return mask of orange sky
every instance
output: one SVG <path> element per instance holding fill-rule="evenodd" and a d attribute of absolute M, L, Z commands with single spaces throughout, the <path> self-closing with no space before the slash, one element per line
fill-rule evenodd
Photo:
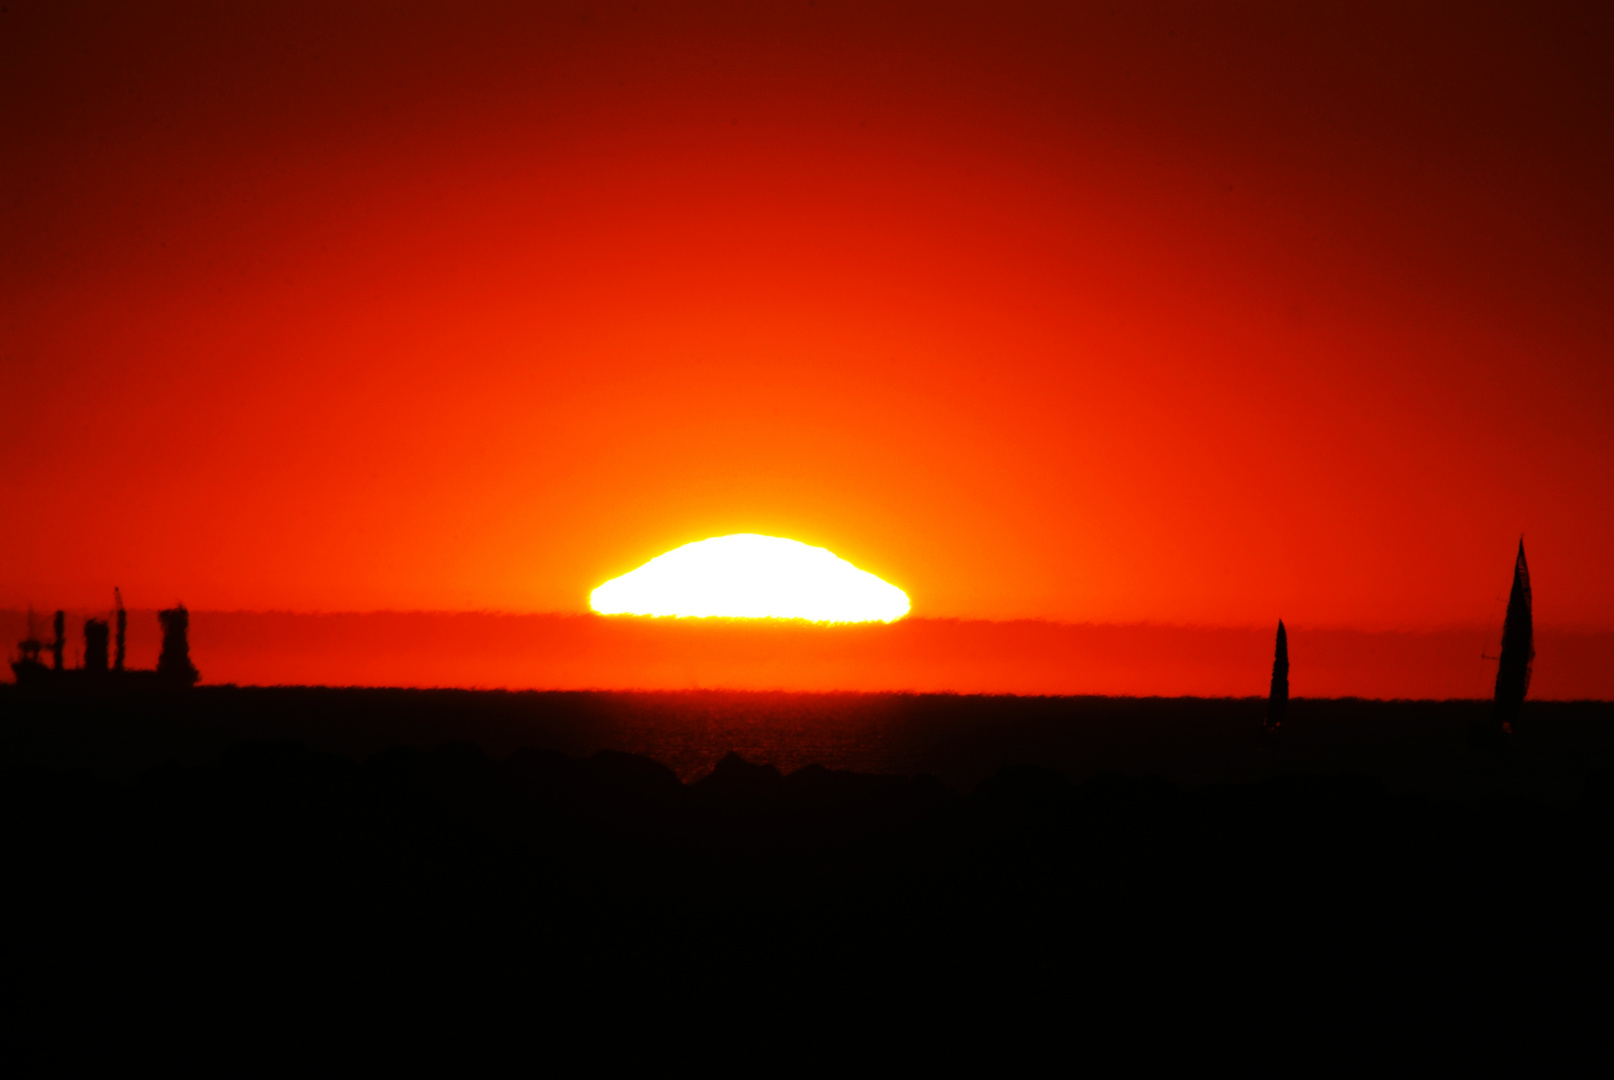
<path fill-rule="evenodd" d="M 819 543 L 908 591 L 917 616 L 1196 623 L 1412 628 L 1486 622 L 1506 588 L 1517 535 L 1526 533 L 1541 624 L 1614 627 L 1614 69 L 1610 18 L 1537 3 L 1476 13 L 1473 5 L 1115 5 L 778 4 L 356 5 L 81 5 L 8 1 L 0 22 L 0 429 L 0 607 L 103 606 L 113 583 L 144 607 L 180 598 L 197 609 L 583 611 L 591 588 L 678 544 L 743 530 Z"/>

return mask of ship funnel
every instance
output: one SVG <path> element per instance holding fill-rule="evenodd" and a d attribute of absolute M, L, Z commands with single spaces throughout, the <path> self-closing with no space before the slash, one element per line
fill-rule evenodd
<path fill-rule="evenodd" d="M 188 644 L 188 611 L 182 604 L 159 612 L 159 620 L 163 630 L 163 644 L 157 667 L 159 677 L 174 684 L 186 686 L 194 685 L 199 679 L 199 673 L 191 661 Z"/>

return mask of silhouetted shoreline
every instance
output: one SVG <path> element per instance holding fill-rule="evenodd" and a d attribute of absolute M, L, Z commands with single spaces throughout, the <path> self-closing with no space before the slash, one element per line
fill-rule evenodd
<path fill-rule="evenodd" d="M 1107 1009 L 1128 995 L 1179 1000 L 1207 970 L 1228 986 L 1278 978 L 1315 1008 L 1453 1008 L 1529 979 L 1560 993 L 1559 967 L 1598 962 L 1610 890 L 1601 866 L 1614 834 L 1614 705 L 1525 702 L 1516 739 L 1498 753 L 1469 750 L 1463 734 L 1489 702 L 1290 701 L 1279 744 L 1261 740 L 1267 700 L 962 698 L 942 695 L 548 694 L 205 687 L 170 694 L 38 696 L 7 686 L 0 695 L 0 831 L 13 881 L 13 969 L 70 996 L 89 982 L 132 987 L 146 972 L 254 1000 L 295 983 L 299 993 L 436 995 L 540 983 L 562 1011 L 578 1000 L 706 1001 L 834 993 L 837 1008 L 1036 1008 L 1043 986 Z M 847 761 L 931 762 L 936 769 L 874 771 L 711 751 L 737 733 L 758 744 L 767 730 Z M 686 774 L 627 747 L 654 732 L 685 755 Z M 1372 1001 L 1355 996 L 1357 979 L 1375 979 Z"/>
<path fill-rule="evenodd" d="M 130 771 L 170 761 L 211 762 L 236 741 L 288 739 L 358 760 L 398 744 L 426 751 L 446 742 L 469 741 L 496 758 L 533 746 L 585 757 L 603 749 L 636 753 L 662 761 L 686 782 L 700 778 L 729 750 L 790 772 L 810 764 L 851 771 L 903 775 L 928 772 L 966 793 L 1007 764 L 1036 764 L 1079 779 L 1104 771 L 1160 775 L 1180 784 L 1256 781 L 1289 772 L 1358 772 L 1427 796 L 1472 799 L 1516 795 L 1560 801 L 1575 799 L 1588 771 L 1614 767 L 1614 702 L 1525 702 L 1520 730 L 1505 756 L 1468 747 L 1468 728 L 1491 715 L 1488 701 L 1380 701 L 1291 698 L 1281 741 L 1258 740 L 1268 704 L 1265 698 L 1018 697 L 985 695 L 720 691 L 510 691 L 201 686 L 181 692 L 31 694 L 26 688 L 0 685 L 7 765 Z"/>

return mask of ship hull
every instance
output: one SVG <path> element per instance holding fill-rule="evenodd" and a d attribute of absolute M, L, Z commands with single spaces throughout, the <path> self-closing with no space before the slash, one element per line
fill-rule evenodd
<path fill-rule="evenodd" d="M 79 668 L 57 670 L 38 662 L 23 660 L 10 662 L 16 684 L 19 688 L 51 692 L 71 690 L 100 689 L 117 691 L 156 688 L 188 687 L 193 684 L 189 680 L 171 678 L 150 670 L 98 671 Z"/>

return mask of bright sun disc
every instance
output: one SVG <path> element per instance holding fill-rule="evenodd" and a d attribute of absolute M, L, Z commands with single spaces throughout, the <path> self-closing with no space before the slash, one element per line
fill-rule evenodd
<path fill-rule="evenodd" d="M 829 622 L 895 621 L 908 613 L 910 606 L 906 593 L 824 549 L 783 538 L 749 534 L 734 534 L 687 544 L 655 558 L 639 568 L 603 584 L 591 593 L 591 607 L 600 614 L 751 618 L 782 618 Z"/>

